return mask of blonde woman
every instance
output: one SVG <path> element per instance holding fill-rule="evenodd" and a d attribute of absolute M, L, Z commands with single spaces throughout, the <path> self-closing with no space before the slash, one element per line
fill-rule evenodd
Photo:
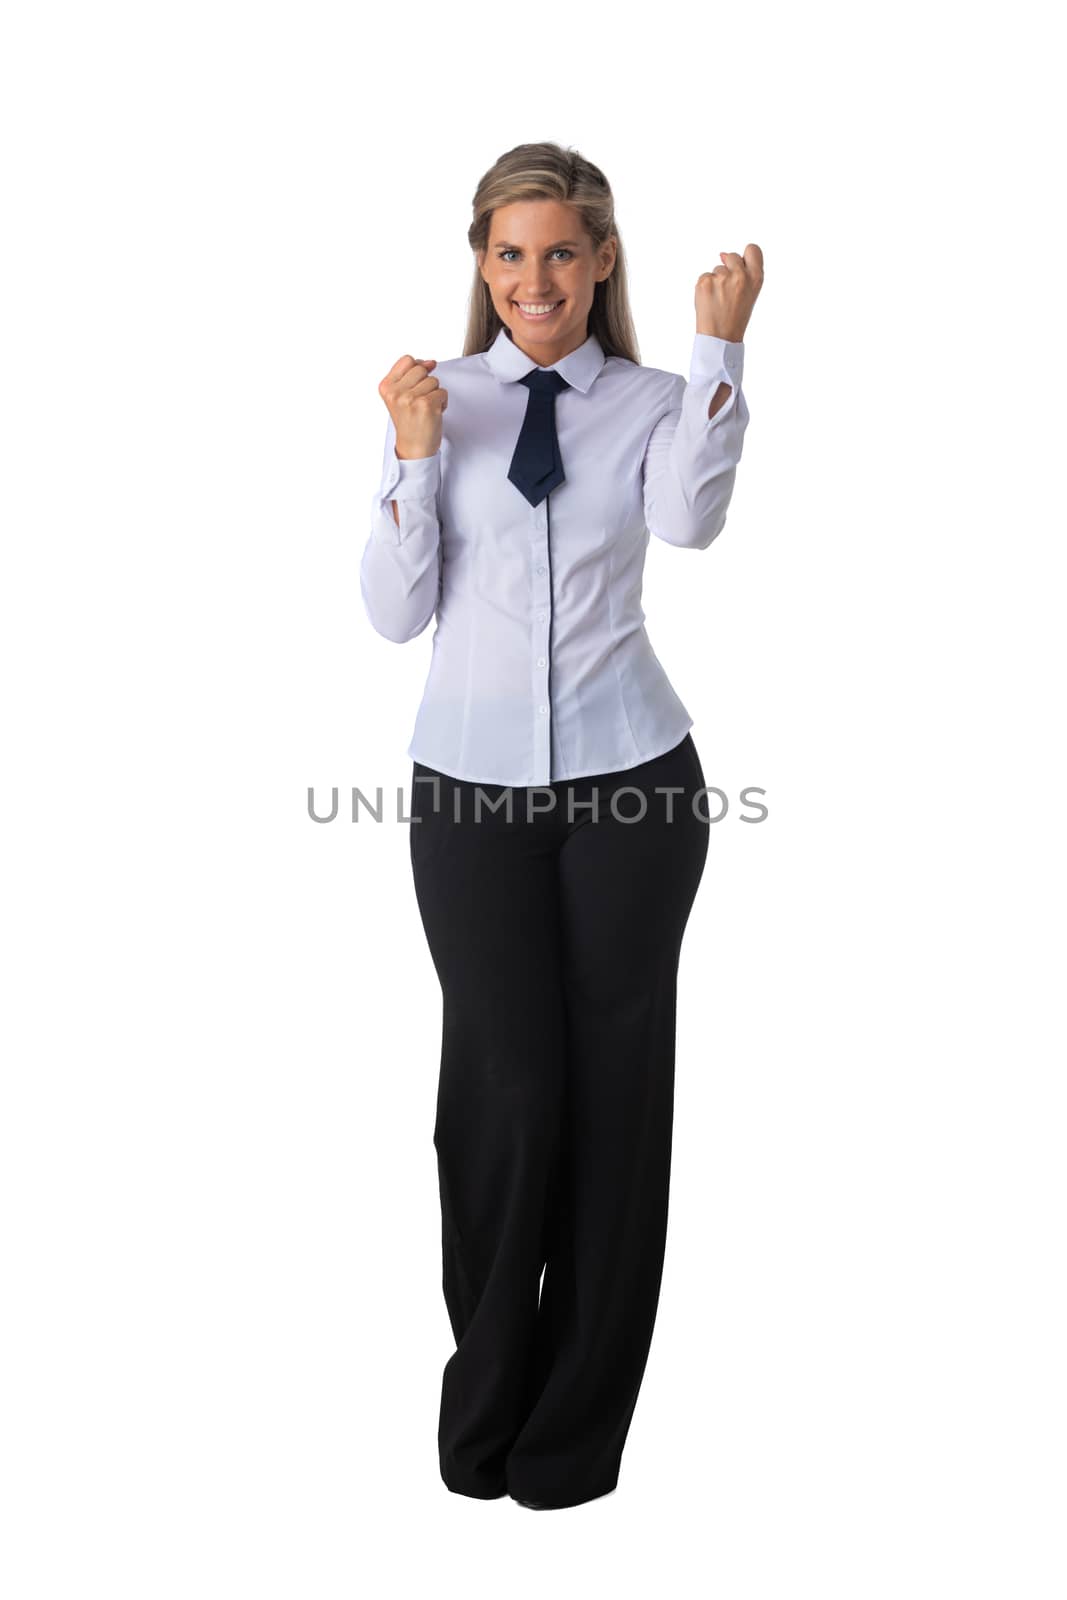
<path fill-rule="evenodd" d="M 628 300 L 624 251 L 608 180 L 588 159 L 550 142 L 507 151 L 478 183 L 468 235 L 476 269 L 463 356 L 445 361 L 402 355 L 379 385 L 388 412 L 383 469 L 361 567 L 362 602 L 376 631 L 402 644 L 436 621 L 429 672 L 411 743 L 411 857 L 417 901 L 444 1002 L 435 1138 L 441 1201 L 444 1293 L 457 1347 L 444 1369 L 438 1435 L 441 1478 L 452 1492 L 546 1509 L 579 1505 L 613 1491 L 652 1339 L 665 1249 L 673 1114 L 676 985 L 681 942 L 709 849 L 707 800 L 690 717 L 653 651 L 639 602 L 649 536 L 687 552 L 706 550 L 723 529 L 749 415 L 741 389 L 745 330 L 763 279 L 762 251 L 753 243 L 697 277 L 690 378 L 640 364 Z"/>

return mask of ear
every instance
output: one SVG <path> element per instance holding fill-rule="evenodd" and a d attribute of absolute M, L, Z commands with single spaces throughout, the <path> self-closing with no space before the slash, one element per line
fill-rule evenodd
<path fill-rule="evenodd" d="M 606 279 L 614 268 L 617 255 L 617 249 L 615 236 L 610 236 L 605 242 L 601 249 L 600 256 L 600 265 L 604 269 L 603 278 Z"/>

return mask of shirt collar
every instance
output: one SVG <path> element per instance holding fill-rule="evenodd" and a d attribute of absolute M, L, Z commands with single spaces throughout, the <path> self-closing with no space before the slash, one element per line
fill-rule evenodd
<path fill-rule="evenodd" d="M 590 334 L 583 344 L 546 370 L 557 370 L 570 386 L 584 393 L 588 392 L 606 360 L 602 346 L 594 334 Z M 505 327 L 501 326 L 493 343 L 482 356 L 495 377 L 502 383 L 517 382 L 538 365 L 534 359 L 526 354 L 512 341 Z"/>

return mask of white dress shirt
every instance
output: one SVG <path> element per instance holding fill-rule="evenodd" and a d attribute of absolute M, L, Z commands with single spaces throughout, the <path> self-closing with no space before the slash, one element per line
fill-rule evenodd
<path fill-rule="evenodd" d="M 741 387 L 744 345 L 696 333 L 687 383 L 683 376 L 606 355 L 595 334 L 553 366 L 568 382 L 554 402 L 564 481 L 534 508 L 507 476 L 530 393 L 518 380 L 537 365 L 501 328 L 488 352 L 439 362 L 432 372 L 448 392 L 440 450 L 431 458 L 397 460 L 393 419 L 387 422 L 382 480 L 372 499 L 371 530 L 359 570 L 363 605 L 374 629 L 396 643 L 414 639 L 436 615 L 428 674 L 407 756 L 460 780 L 523 787 L 627 769 L 675 747 L 693 723 L 649 643 L 641 601 L 643 569 L 650 533 L 670 546 L 706 550 L 724 526 L 749 415 Z M 722 380 L 732 385 L 726 404 L 709 420 L 707 409 Z"/>

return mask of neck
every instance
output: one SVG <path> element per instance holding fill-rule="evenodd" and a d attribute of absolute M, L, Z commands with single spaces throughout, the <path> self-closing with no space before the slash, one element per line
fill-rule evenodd
<path fill-rule="evenodd" d="M 501 323 L 506 335 L 511 342 L 542 369 L 552 366 L 583 345 L 589 337 L 588 331 L 582 333 L 568 344 L 564 343 L 554 348 L 539 346 L 529 347 L 516 339 L 508 324 Z"/>

